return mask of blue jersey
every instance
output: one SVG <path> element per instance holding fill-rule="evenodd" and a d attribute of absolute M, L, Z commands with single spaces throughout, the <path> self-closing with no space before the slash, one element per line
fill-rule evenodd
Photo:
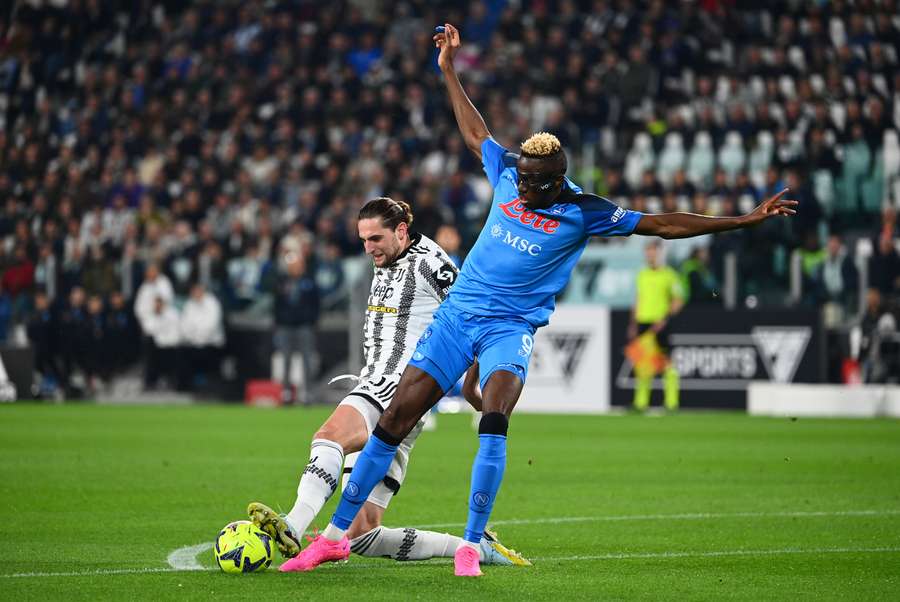
<path fill-rule="evenodd" d="M 642 214 L 618 207 L 604 198 L 583 193 L 579 187 L 567 179 L 558 201 L 548 208 L 535 211 L 527 210 L 518 198 L 516 164 L 518 156 L 509 152 L 489 137 L 481 146 L 483 167 L 494 189 L 492 205 L 487 220 L 444 305 L 478 316 L 513 317 L 523 319 L 536 327 L 547 324 L 555 306 L 555 297 L 565 286 L 590 237 L 631 235 Z"/>

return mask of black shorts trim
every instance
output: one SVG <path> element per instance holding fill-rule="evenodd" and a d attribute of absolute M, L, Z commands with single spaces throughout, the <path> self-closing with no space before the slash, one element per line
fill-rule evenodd
<path fill-rule="evenodd" d="M 395 496 L 397 494 L 401 486 L 399 482 L 391 477 L 385 475 L 383 482 L 387 488 L 391 490 Z"/>
<path fill-rule="evenodd" d="M 381 404 L 373 397 L 365 393 L 359 392 L 352 392 L 347 396 L 355 396 L 365 400 L 378 410 L 379 414 L 383 414 L 384 410 Z"/>

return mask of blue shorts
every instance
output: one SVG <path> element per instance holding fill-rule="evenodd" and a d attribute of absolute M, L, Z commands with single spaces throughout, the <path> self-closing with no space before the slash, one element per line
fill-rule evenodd
<path fill-rule="evenodd" d="M 482 389 L 492 374 L 498 370 L 505 370 L 516 374 L 524 385 L 533 348 L 533 336 L 536 329 L 529 323 L 521 319 L 474 316 L 445 306 L 437 311 L 433 322 L 425 331 L 418 342 L 409 364 L 426 372 L 436 380 L 444 392 L 449 391 L 474 361 L 477 356 L 479 364 L 479 378 Z"/>

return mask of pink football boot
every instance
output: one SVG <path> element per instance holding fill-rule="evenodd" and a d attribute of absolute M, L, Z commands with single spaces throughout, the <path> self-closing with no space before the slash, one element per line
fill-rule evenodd
<path fill-rule="evenodd" d="M 319 534 L 311 543 L 296 556 L 282 564 L 279 568 L 279 572 L 306 572 L 312 570 L 322 563 L 346 560 L 350 554 L 350 541 L 345 535 L 340 541 L 332 541 Z M 478 554 L 476 550 L 476 565 L 478 558 Z"/>
<path fill-rule="evenodd" d="M 466 545 L 461 545 L 456 551 L 454 556 L 455 572 L 455 576 L 462 576 L 473 577 L 482 576 L 479 560 L 479 550 Z"/>

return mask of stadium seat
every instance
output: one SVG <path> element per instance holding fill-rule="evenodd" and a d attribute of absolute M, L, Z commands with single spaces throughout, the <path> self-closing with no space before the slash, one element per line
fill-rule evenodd
<path fill-rule="evenodd" d="M 727 174 L 729 182 L 733 183 L 737 174 L 744 169 L 746 161 L 746 153 L 744 149 L 742 136 L 739 132 L 732 130 L 727 133 L 724 145 L 719 151 L 718 158 L 718 165 Z"/>
<path fill-rule="evenodd" d="M 657 166 L 657 177 L 664 186 L 668 186 L 675 172 L 684 168 L 686 155 L 683 145 L 682 135 L 677 132 L 669 132 L 665 138 L 665 146 L 660 154 Z"/>
<path fill-rule="evenodd" d="M 867 213 L 880 213 L 884 200 L 884 175 L 882 151 L 876 153 L 872 166 L 871 174 L 863 180 L 861 188 L 862 202 L 863 211 Z"/>
<path fill-rule="evenodd" d="M 771 164 L 774 147 L 774 136 L 767 130 L 762 130 L 757 134 L 756 143 L 750 153 L 748 165 L 749 176 L 752 184 L 759 189 L 765 187 L 765 175 Z"/>
<path fill-rule="evenodd" d="M 827 216 L 831 216 L 834 212 L 835 196 L 835 188 L 834 179 L 831 172 L 826 169 L 815 170 L 811 177 L 813 192 L 821 207 Z"/>
<path fill-rule="evenodd" d="M 835 207 L 839 212 L 852 213 L 859 211 L 859 202 L 863 180 L 867 176 L 871 162 L 871 152 L 867 144 L 863 141 L 858 141 L 847 145 L 844 149 L 844 158 L 841 178 L 838 187 L 839 191 L 838 200 Z"/>
<path fill-rule="evenodd" d="M 655 155 L 652 144 L 652 140 L 649 134 L 645 132 L 639 132 L 635 137 L 631 149 L 626 158 L 624 170 L 624 176 L 630 187 L 637 189 L 640 185 L 641 179 L 645 171 L 653 169 L 655 162 Z"/>
<path fill-rule="evenodd" d="M 715 157 L 712 145 L 712 139 L 708 131 L 699 131 L 695 138 L 694 144 L 688 156 L 687 173 L 688 180 L 696 186 L 702 189 L 707 189 L 710 185 L 715 167 Z"/>

